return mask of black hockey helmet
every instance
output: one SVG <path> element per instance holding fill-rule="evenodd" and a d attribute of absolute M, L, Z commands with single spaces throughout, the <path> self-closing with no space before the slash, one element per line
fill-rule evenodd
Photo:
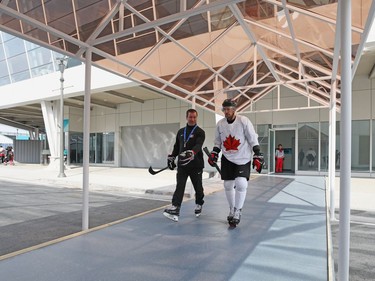
<path fill-rule="evenodd" d="M 236 108 L 237 104 L 234 100 L 229 98 L 230 99 L 225 99 L 222 104 L 222 108 L 228 107 L 232 107 Z"/>

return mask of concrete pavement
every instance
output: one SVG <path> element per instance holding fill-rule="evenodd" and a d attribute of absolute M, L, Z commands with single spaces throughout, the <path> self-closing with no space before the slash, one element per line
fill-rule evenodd
<path fill-rule="evenodd" d="M 129 193 L 136 194 L 158 194 L 171 195 L 175 187 L 175 179 L 176 171 L 166 170 L 156 175 L 151 175 L 147 169 L 139 168 L 120 168 L 96 166 L 91 166 L 89 169 L 90 173 L 89 177 L 90 191 L 107 192 L 123 194 Z M 82 166 L 71 166 L 65 170 L 66 177 L 58 178 L 59 171 L 54 168 L 37 164 L 21 164 L 19 163 L 14 166 L 6 166 L 0 165 L 0 178 L 5 179 L 42 184 L 52 184 L 58 186 L 76 188 L 82 188 L 83 170 Z M 351 178 L 351 209 L 375 212 L 375 204 L 373 203 L 375 198 L 375 178 Z M 340 178 L 335 178 L 335 207 L 339 209 L 340 187 Z M 207 194 L 214 192 L 223 187 L 207 184 L 205 188 Z M 193 196 L 193 189 L 191 184 L 188 180 L 186 191 L 187 196 Z M 203 179 L 209 179 L 209 172 L 204 172 Z M 253 177 L 258 175 L 252 174 Z M 283 176 L 279 174 L 276 176 Z"/>
<path fill-rule="evenodd" d="M 125 194 L 127 193 L 138 194 L 164 194 L 169 195 L 174 191 L 175 183 L 176 171 L 167 170 L 155 175 L 151 175 L 147 169 L 139 168 L 123 168 L 91 166 L 90 169 L 89 180 L 90 191 Z M 83 174 L 83 168 L 80 166 L 71 166 L 64 171 L 66 177 L 58 177 L 59 173 L 58 169 L 36 164 L 21 164 L 19 163 L 14 166 L 9 166 L 0 165 L 0 178 L 15 181 L 25 181 L 31 183 L 43 184 L 74 188 L 82 188 Z M 193 189 L 189 180 L 186 189 L 186 195 L 193 195 Z M 206 189 L 206 193 L 214 192 L 217 188 L 208 185 Z M 209 173 L 204 171 L 203 176 L 204 180 L 209 178 Z"/>
<path fill-rule="evenodd" d="M 175 171 L 171 171 L 167 170 L 155 176 L 150 175 L 146 169 L 115 168 L 109 167 L 90 167 L 90 174 L 89 178 L 90 186 L 90 191 L 106 194 L 112 194 L 117 199 L 116 195 L 125 196 L 129 194 L 143 196 L 153 196 L 164 195 L 164 202 L 155 202 L 156 206 L 161 206 L 169 203 L 170 199 L 175 186 Z M 82 167 L 71 167 L 65 171 L 66 177 L 62 179 L 58 177 L 59 172 L 48 167 L 31 164 L 19 164 L 15 166 L 0 166 L 0 177 L 6 181 L 18 182 L 26 184 L 28 183 L 65 188 L 70 188 L 78 193 L 82 186 Z M 355 210 L 363 211 L 370 215 L 370 219 L 365 219 L 363 226 L 372 229 L 374 215 L 366 212 L 373 211 L 375 207 L 373 203 L 374 197 L 375 179 L 371 178 L 352 178 L 351 195 L 352 218 L 358 223 L 358 214 Z M 218 178 L 208 179 L 208 173 L 204 173 L 205 183 L 206 195 L 210 194 L 222 189 L 222 183 Z M 108 213 L 114 209 L 126 210 L 121 208 L 125 199 L 122 199 L 117 202 L 113 201 L 107 206 L 98 206 L 96 213 L 102 215 L 104 208 L 106 214 L 112 217 L 119 214 Z M 353 268 L 361 268 L 361 276 L 357 272 L 353 273 L 361 279 L 352 279 L 355 280 L 372 280 L 370 279 L 363 279 L 363 274 L 371 274 L 372 269 L 368 270 L 361 265 L 357 266 L 356 261 L 363 260 L 367 261 L 366 265 L 369 269 L 374 267 L 368 264 L 369 258 L 356 259 L 351 262 L 351 273 Z M 368 228 L 367 234 L 362 232 L 358 234 L 352 232 L 352 248 L 357 249 L 357 245 L 361 245 L 365 242 L 357 243 L 360 237 L 368 237 L 366 244 L 371 245 L 374 243 Z M 339 199 L 340 185 L 339 178 L 336 178 L 335 199 L 337 209 L 339 206 Z M 337 261 L 337 225 L 333 224 L 333 233 L 335 248 L 335 261 Z M 191 195 L 191 184 L 187 185 L 187 195 Z M 76 211 L 73 215 L 79 219 L 80 215 L 80 211 Z M 369 246 L 360 246 L 371 253 Z M 103 218 L 98 216 L 98 226 L 101 223 Z M 290 177 L 277 174 L 277 178 Z M 26 228 L 30 230 L 30 225 L 35 225 L 35 220 Z M 61 215 L 60 217 L 68 218 L 73 216 Z M 41 219 L 38 225 L 46 222 Z M 139 201 L 134 204 L 139 206 Z M 351 230 L 356 231 L 357 227 Z M 89 196 L 91 199 L 96 197 Z M 123 218 L 124 213 L 120 214 Z M 75 231 L 80 228 L 78 226 Z"/>
<path fill-rule="evenodd" d="M 211 178 L 205 181 L 216 185 L 221 191 L 206 195 L 203 215 L 197 219 L 194 214 L 194 200 L 187 200 L 183 205 L 178 224 L 167 219 L 162 214 L 162 207 L 84 232 L 78 233 L 3 257 L 0 263 L 2 278 L 9 281 L 43 280 L 153 280 L 216 280 L 245 280 L 275 280 L 286 281 L 299 280 L 323 281 L 327 280 L 327 252 L 325 198 L 324 179 L 313 177 L 278 177 L 260 176 L 251 181 L 240 225 L 235 229 L 228 228 L 226 217 L 228 210 L 221 179 Z M 23 232 L 31 232 L 36 222 L 39 227 L 39 233 L 46 233 L 46 221 L 53 222 L 55 227 L 63 219 L 79 223 L 79 218 L 72 221 L 77 212 L 69 212 L 64 214 L 50 216 L 40 220 L 34 220 L 14 234 L 14 238 Z M 121 207 L 131 209 L 130 201 L 113 203 L 104 209 L 99 205 L 96 214 L 103 214 Z M 30 204 L 29 184 L 23 180 L 26 204 Z M 48 201 L 40 190 L 36 198 L 40 203 Z M 55 198 L 59 201 L 63 200 L 59 192 Z M 62 189 L 50 187 L 53 193 Z M 15 185 L 14 192 L 21 187 Z M 6 227 L 0 229 L 1 234 Z"/>

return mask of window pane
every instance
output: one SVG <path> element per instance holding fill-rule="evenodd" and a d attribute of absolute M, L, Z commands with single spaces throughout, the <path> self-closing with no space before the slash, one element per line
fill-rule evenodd
<path fill-rule="evenodd" d="M 8 41 L 15 38 L 16 37 L 12 35 L 4 32 L 2 32 L 2 34 L 4 42 L 7 41 Z"/>
<path fill-rule="evenodd" d="M 22 53 L 25 53 L 25 50 L 23 40 L 15 37 L 15 38 L 6 42 L 4 42 L 4 46 L 6 55 L 8 57 L 12 57 L 18 55 Z"/>
<path fill-rule="evenodd" d="M 26 55 L 25 53 L 11 58 L 8 60 L 10 72 L 11 74 L 21 72 L 29 69 L 28 68 L 28 67 Z"/>
<path fill-rule="evenodd" d="M 9 76 L 8 70 L 7 67 L 5 59 L 4 61 L 0 61 L 0 77 Z"/>
<path fill-rule="evenodd" d="M 318 136 L 319 138 L 319 123 L 300 123 L 298 127 L 298 137 L 299 157 L 299 161 L 298 170 L 307 170 L 318 171 L 318 165 L 317 156 L 319 141 Z"/>
<path fill-rule="evenodd" d="M 110 133 L 103 133 L 103 163 L 113 163 L 114 161 L 114 133 L 112 132 Z"/>
<path fill-rule="evenodd" d="M 71 131 L 69 140 L 70 158 L 70 163 L 76 164 L 83 163 L 83 133 L 76 132 L 72 132 Z"/>
<path fill-rule="evenodd" d="M 267 160 L 269 156 L 268 153 L 269 149 L 268 146 L 269 134 L 269 130 L 272 126 L 268 124 L 264 124 L 266 125 L 257 125 L 257 129 L 258 139 L 260 147 L 260 149 L 263 154 L 265 160 Z M 265 163 L 264 169 L 268 169 L 268 165 L 269 164 Z"/>
<path fill-rule="evenodd" d="M 4 47 L 2 43 L 0 43 L 0 60 L 4 60 L 5 58 Z"/>
<path fill-rule="evenodd" d="M 94 133 L 90 133 L 89 142 L 89 162 L 92 163 L 96 163 L 95 151 L 96 139 L 96 134 Z"/>
<path fill-rule="evenodd" d="M 7 76 L 3 77 L 1 77 L 0 80 L 0 86 L 1 86 L 5 85 L 10 84 L 10 78 Z"/>
<path fill-rule="evenodd" d="M 50 64 L 44 65 L 34 68 L 31 69 L 32 77 L 35 77 L 47 74 L 54 72 L 53 65 L 51 62 Z"/>
<path fill-rule="evenodd" d="M 28 52 L 29 63 L 31 68 L 37 67 L 43 65 L 50 63 L 51 63 L 52 60 L 51 53 L 50 51 L 44 48 L 38 48 L 34 50 Z"/>
<path fill-rule="evenodd" d="M 30 78 L 30 74 L 28 70 L 25 71 L 13 74 L 11 76 L 12 83 L 13 83 L 25 80 Z"/>
<path fill-rule="evenodd" d="M 329 123 L 327 122 L 321 122 L 321 130 L 320 128 L 321 134 L 321 163 L 320 163 L 322 172 L 323 171 L 328 171 L 328 166 L 329 160 L 328 162 L 329 148 Z"/>
<path fill-rule="evenodd" d="M 352 165 L 351 167 L 352 171 L 369 171 L 370 158 L 369 154 L 370 148 L 370 125 L 369 120 L 360 120 L 356 121 L 352 121 L 352 152 L 351 156 L 352 160 Z"/>
<path fill-rule="evenodd" d="M 340 121 L 337 121 L 336 124 L 336 153 L 335 162 L 336 170 L 340 169 Z"/>
<path fill-rule="evenodd" d="M 96 143 L 96 149 L 95 153 L 96 155 L 96 163 L 103 163 L 103 152 L 102 154 L 103 148 L 103 133 L 99 133 L 97 134 Z"/>
<path fill-rule="evenodd" d="M 103 135 L 103 134 L 104 133 L 92 133 L 90 134 L 89 145 L 89 162 L 92 163 L 103 163 L 102 158 Z"/>
<path fill-rule="evenodd" d="M 26 50 L 32 50 L 38 48 L 40 48 L 40 46 L 31 42 L 25 41 L 23 42 L 25 42 Z"/>

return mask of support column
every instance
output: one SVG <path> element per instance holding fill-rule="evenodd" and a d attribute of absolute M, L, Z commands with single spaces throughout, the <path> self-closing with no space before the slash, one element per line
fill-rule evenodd
<path fill-rule="evenodd" d="M 349 263 L 350 241 L 350 199 L 351 177 L 351 148 L 352 116 L 351 112 L 352 108 L 352 86 L 351 63 L 351 47 L 352 43 L 351 30 L 351 0 L 347 1 L 341 1 L 340 14 L 342 19 L 346 19 L 341 21 L 341 64 L 342 68 L 341 81 L 341 111 L 340 134 L 341 147 L 340 148 L 340 211 L 339 234 L 340 232 L 339 242 L 338 281 L 349 281 Z"/>
<path fill-rule="evenodd" d="M 44 121 L 46 129 L 46 133 L 48 141 L 50 153 L 50 163 L 48 167 L 49 168 L 54 170 L 58 170 L 59 150 L 58 151 L 59 146 L 58 130 L 58 118 L 59 112 L 57 104 L 57 101 L 52 102 L 48 101 L 41 101 L 41 107 Z"/>
<path fill-rule="evenodd" d="M 84 119 L 83 142 L 83 201 L 82 224 L 82 230 L 88 230 L 89 226 L 89 146 L 90 124 L 90 115 L 91 93 L 91 73 L 92 57 L 92 53 L 90 49 L 87 49 L 85 55 L 86 59 L 85 64 L 85 84 L 84 107 Z"/>
<path fill-rule="evenodd" d="M 331 97 L 330 101 L 329 122 L 329 151 L 328 156 L 329 154 L 328 171 L 329 182 L 330 196 L 330 220 L 333 221 L 335 220 L 335 172 L 336 168 L 335 164 L 336 150 L 335 152 L 336 146 L 336 81 L 334 80 L 331 85 Z"/>

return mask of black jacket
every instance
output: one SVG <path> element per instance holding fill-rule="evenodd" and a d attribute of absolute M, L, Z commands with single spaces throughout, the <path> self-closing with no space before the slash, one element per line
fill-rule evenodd
<path fill-rule="evenodd" d="M 173 148 L 172 155 L 176 157 L 184 151 L 188 150 L 192 150 L 195 154 L 194 159 L 190 163 L 185 166 L 180 166 L 179 161 L 177 161 L 179 167 L 190 168 L 197 168 L 204 169 L 204 162 L 202 148 L 203 144 L 205 140 L 205 131 L 198 126 L 194 127 L 194 126 L 185 125 L 187 126 L 182 128 L 177 132 L 176 141 Z M 195 130 L 192 132 L 193 128 Z M 185 143 L 186 140 L 186 145 Z"/>

